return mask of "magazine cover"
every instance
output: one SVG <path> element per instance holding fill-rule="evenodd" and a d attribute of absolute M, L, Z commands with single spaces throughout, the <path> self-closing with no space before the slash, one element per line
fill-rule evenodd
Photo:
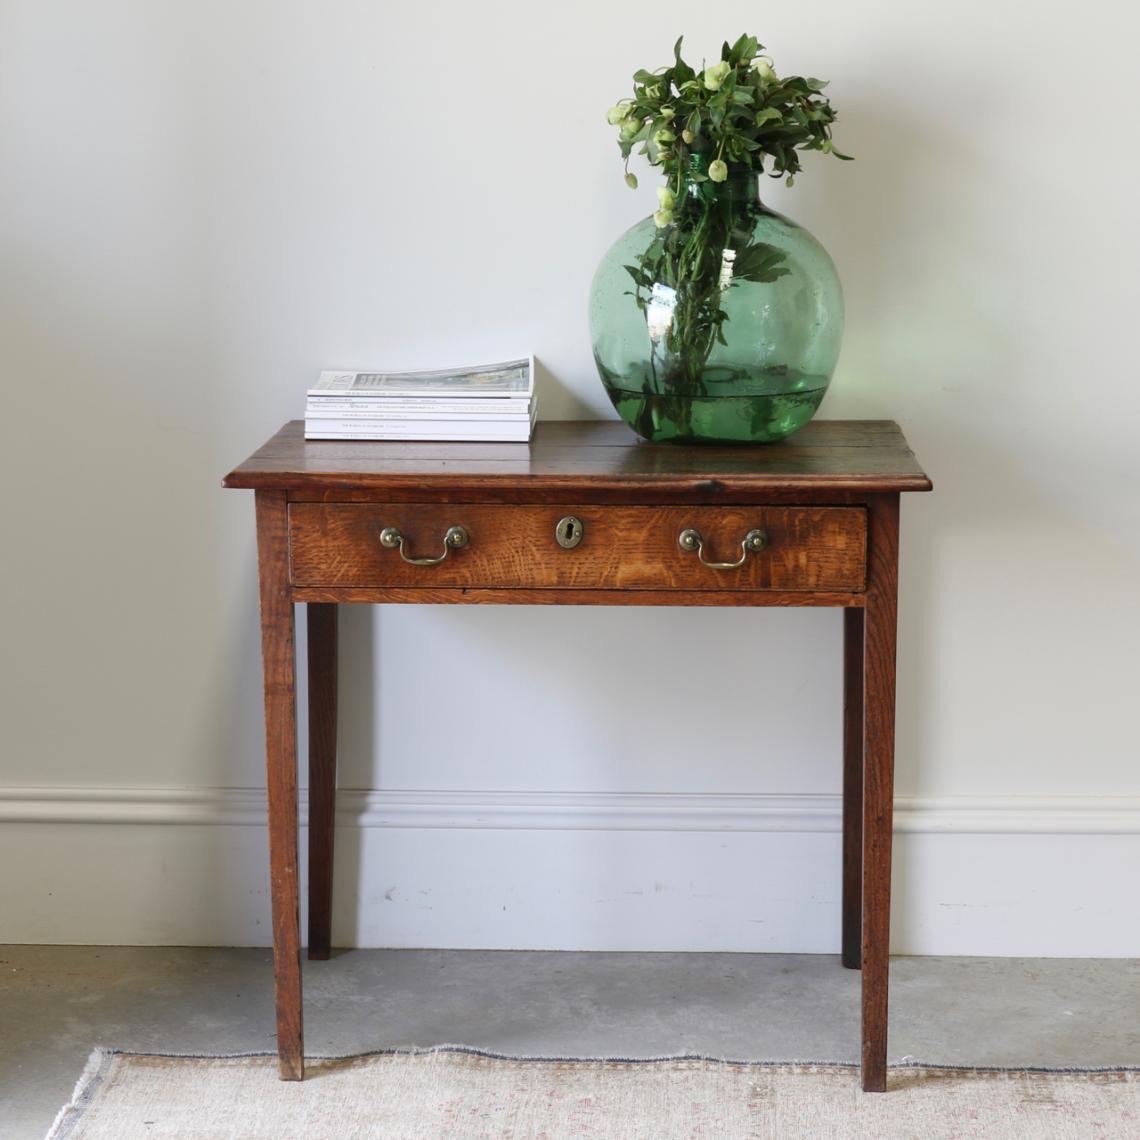
<path fill-rule="evenodd" d="M 316 385 L 307 392 L 312 397 L 340 395 L 354 396 L 405 397 L 412 395 L 427 397 L 490 397 L 528 399 L 533 395 L 534 372 L 533 356 L 519 360 L 463 368 L 410 372 L 357 371 L 323 371 Z"/>

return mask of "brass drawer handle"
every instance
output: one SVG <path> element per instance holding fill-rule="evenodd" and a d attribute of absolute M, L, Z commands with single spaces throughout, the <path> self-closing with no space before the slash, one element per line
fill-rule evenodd
<path fill-rule="evenodd" d="M 703 553 L 703 539 L 699 531 L 694 528 L 685 528 L 679 535 L 679 544 L 684 551 L 696 551 L 701 564 L 714 570 L 728 570 L 738 568 L 744 564 L 749 553 L 755 553 L 764 550 L 768 544 L 768 536 L 765 530 L 757 528 L 748 531 L 741 543 L 741 556 L 734 562 L 711 562 L 706 560 Z"/>
<path fill-rule="evenodd" d="M 406 563 L 418 566 L 433 566 L 443 562 L 452 550 L 466 546 L 469 541 L 469 534 L 463 526 L 453 525 L 448 528 L 444 536 L 444 552 L 437 557 L 419 558 L 410 557 L 405 551 L 404 546 L 406 540 L 399 528 L 393 526 L 385 527 L 380 531 L 379 540 L 382 546 L 388 549 L 398 549 L 401 557 Z"/>

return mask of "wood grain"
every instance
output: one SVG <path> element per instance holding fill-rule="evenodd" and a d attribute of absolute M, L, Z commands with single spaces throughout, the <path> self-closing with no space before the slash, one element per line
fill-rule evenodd
<path fill-rule="evenodd" d="M 842 903 L 842 965 L 857 970 L 861 966 L 862 824 L 864 725 L 863 721 L 864 609 L 849 609 L 844 612 L 843 778 Z"/>
<path fill-rule="evenodd" d="M 869 572 L 864 635 L 864 747 L 862 893 L 862 1082 L 864 1091 L 886 1091 L 886 1080 L 893 808 L 896 660 L 897 574 L 899 535 L 899 496 L 887 494 L 870 502 Z"/>
<path fill-rule="evenodd" d="M 869 1092 L 886 1088 L 899 493 L 932 487 L 893 422 L 814 422 L 783 444 L 740 448 L 690 448 L 645 444 L 617 422 L 541 424 L 531 444 L 305 443 L 300 423 L 289 424 L 226 479 L 225 486 L 256 489 L 262 624 L 278 1046 L 282 1078 L 302 1077 L 303 1053 L 298 905 L 295 686 L 293 601 L 310 602 L 311 955 L 327 954 L 331 908 L 332 816 L 335 781 L 336 660 L 335 605 L 342 602 L 520 604 L 841 606 L 845 613 L 844 710 L 843 963 L 862 968 L 862 1085 Z M 715 560 L 733 560 L 745 531 L 759 525 L 770 531 L 771 547 L 730 572 L 707 569 L 676 544 L 681 528 L 700 529 Z M 435 568 L 410 567 L 377 543 L 380 525 L 399 525 L 417 556 L 438 554 L 447 525 L 467 526 L 472 541 Z M 576 550 L 563 551 L 552 541 L 556 519 L 572 512 L 585 520 L 587 538 Z"/>
<path fill-rule="evenodd" d="M 308 813 L 308 959 L 325 961 L 330 954 L 334 842 L 337 731 L 337 624 L 338 608 L 335 604 L 316 603 L 307 605 L 308 733 L 309 808 Z"/>
<path fill-rule="evenodd" d="M 932 487 L 896 425 L 888 421 L 813 421 L 786 441 L 770 445 L 688 447 L 642 442 L 621 422 L 542 422 L 530 443 L 439 443 L 303 440 L 303 423 L 294 420 L 224 479 L 225 487 L 284 489 L 294 494 L 338 487 L 375 492 L 379 496 L 407 502 L 422 495 L 435 501 L 564 502 L 566 493 L 583 502 L 648 501 L 764 502 L 767 491 L 818 493 L 924 491 Z"/>
<path fill-rule="evenodd" d="M 279 1070 L 282 1079 L 299 1080 L 303 1078 L 303 1042 L 298 883 L 298 838 L 294 613 L 287 577 L 287 503 L 283 492 L 257 491 L 256 508 L 264 687 L 271 893 Z"/>
<path fill-rule="evenodd" d="M 810 489 L 787 490 L 775 485 L 766 488 L 763 493 L 738 494 L 696 485 L 689 491 L 672 493 L 666 496 L 655 493 L 652 488 L 633 484 L 614 488 L 606 494 L 604 501 L 595 493 L 592 500 L 599 505 L 655 506 L 684 504 L 699 506 L 753 505 L 761 502 L 766 505 L 866 506 L 867 492 L 829 489 L 823 484 Z M 572 485 L 539 488 L 529 483 L 512 490 L 506 485 L 484 489 L 477 498 L 449 495 L 432 485 L 407 485 L 394 495 L 350 487 L 306 488 L 288 491 L 289 502 L 369 502 L 400 501 L 408 503 L 443 502 L 471 502 L 511 504 L 563 504 L 568 508 L 582 503 L 581 493 L 575 494 Z"/>
<path fill-rule="evenodd" d="M 297 586 L 544 588 L 640 590 L 708 590 L 859 591 L 865 580 L 866 513 L 855 507 L 732 507 L 510 506 L 479 504 L 289 504 L 291 580 Z M 443 550 L 443 535 L 451 525 L 465 526 L 471 540 L 436 566 L 413 566 L 378 542 L 381 529 L 395 525 L 405 534 L 413 557 L 434 557 Z M 682 530 L 696 527 L 705 539 L 707 561 L 736 561 L 743 537 L 755 527 L 768 533 L 768 548 L 749 555 L 740 567 L 728 570 L 711 569 L 677 543 Z M 585 526 L 581 545 L 566 551 L 554 541 L 558 520 L 569 512 L 577 515 Z"/>

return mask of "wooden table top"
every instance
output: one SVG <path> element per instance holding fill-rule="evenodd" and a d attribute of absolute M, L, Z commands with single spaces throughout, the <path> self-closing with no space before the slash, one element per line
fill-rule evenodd
<path fill-rule="evenodd" d="M 791 494 L 844 496 L 932 490 L 932 483 L 917 462 L 898 426 L 892 421 L 812 421 L 788 440 L 773 444 L 725 446 L 689 446 L 643 442 L 621 421 L 540 421 L 530 443 L 453 442 L 305 441 L 302 421 L 291 421 L 223 480 L 223 487 L 300 492 L 309 495 L 347 490 L 419 500 L 425 498 L 478 501 L 559 501 L 607 499 L 694 502 L 745 502 Z"/>

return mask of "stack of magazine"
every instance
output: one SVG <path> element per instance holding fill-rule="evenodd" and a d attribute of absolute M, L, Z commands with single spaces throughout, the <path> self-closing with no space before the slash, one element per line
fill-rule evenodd
<path fill-rule="evenodd" d="M 531 437 L 536 417 L 533 357 L 524 359 L 463 369 L 419 372 L 374 372 L 324 371 L 308 394 L 305 419 L 305 438 L 316 440 L 500 441 L 527 442 Z"/>

